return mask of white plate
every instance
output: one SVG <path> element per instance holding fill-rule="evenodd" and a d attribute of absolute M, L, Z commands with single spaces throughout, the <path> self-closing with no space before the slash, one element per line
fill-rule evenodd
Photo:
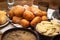
<path fill-rule="evenodd" d="M 12 23 L 12 25 L 18 28 L 23 28 L 22 25 Z"/>
<path fill-rule="evenodd" d="M 0 28 L 1 28 L 5 26 L 10 22 L 8 20 L 5 24 L 1 25 L 0 24 Z"/>

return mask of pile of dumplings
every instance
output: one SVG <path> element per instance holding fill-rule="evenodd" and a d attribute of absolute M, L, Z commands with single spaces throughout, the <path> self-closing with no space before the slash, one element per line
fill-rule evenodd
<path fill-rule="evenodd" d="M 41 11 L 39 8 L 32 5 L 33 6 L 23 5 L 25 6 L 17 5 L 13 7 L 12 7 L 9 12 L 9 16 L 12 20 L 13 23 L 22 25 L 24 27 L 29 27 L 30 26 L 35 27 L 37 23 L 41 22 L 42 21 L 47 21 L 48 20 L 47 15 L 48 14 L 44 11 Z"/>

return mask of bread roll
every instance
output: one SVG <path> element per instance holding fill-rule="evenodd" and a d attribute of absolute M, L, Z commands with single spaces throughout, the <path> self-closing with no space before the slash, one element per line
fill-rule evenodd
<path fill-rule="evenodd" d="M 7 16 L 5 15 L 0 15 L 0 25 L 1 25 L 7 22 Z"/>
<path fill-rule="evenodd" d="M 33 13 L 27 10 L 26 10 L 23 15 L 24 18 L 30 21 L 33 20 L 34 16 L 35 17 Z"/>
<path fill-rule="evenodd" d="M 14 15 L 13 11 L 9 11 L 9 16 L 11 19 Z"/>
<path fill-rule="evenodd" d="M 19 5 L 18 4 L 15 8 L 14 13 L 14 15 L 19 17 L 23 15 L 25 9 L 23 7 Z"/>
<path fill-rule="evenodd" d="M 42 16 L 42 21 L 47 21 L 48 20 L 47 16 Z"/>
<path fill-rule="evenodd" d="M 7 18 L 6 13 L 5 11 L 0 11 L 0 25 L 1 25 L 7 22 Z"/>
<path fill-rule="evenodd" d="M 24 28 L 29 27 L 29 21 L 25 20 L 27 19 L 22 19 L 20 22 L 20 23 Z"/>
<path fill-rule="evenodd" d="M 6 12 L 5 11 L 1 11 L 0 9 L 0 15 L 6 15 Z"/>
<path fill-rule="evenodd" d="M 15 6 L 13 6 L 8 13 L 9 13 L 9 17 L 11 17 L 11 19 L 14 15 L 14 10 L 16 9 Z"/>
<path fill-rule="evenodd" d="M 22 18 L 14 16 L 12 20 L 12 22 L 17 23 L 15 24 L 19 24 L 19 22 L 20 22 Z"/>
<path fill-rule="evenodd" d="M 41 22 L 41 17 L 38 16 L 34 18 L 31 22 L 32 23 L 30 23 L 32 27 L 35 27 L 37 23 Z"/>

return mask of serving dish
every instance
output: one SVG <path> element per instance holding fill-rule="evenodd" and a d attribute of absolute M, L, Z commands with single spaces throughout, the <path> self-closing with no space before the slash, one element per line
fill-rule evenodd
<path fill-rule="evenodd" d="M 60 40 L 60 35 L 58 35 L 54 37 L 53 40 Z"/>
<path fill-rule="evenodd" d="M 30 29 L 20 28 L 14 28 L 10 29 L 4 32 L 1 38 L 1 40 L 3 40 L 3 37 L 10 32 L 16 31 L 17 30 L 26 31 L 31 33 L 38 39 L 36 40 L 40 40 L 39 37 L 38 33 L 37 32 Z"/>
<path fill-rule="evenodd" d="M 4 23 L 6 24 L 0 25 L 0 28 L 2 28 L 8 25 L 9 24 L 9 20 L 6 21 L 8 22 Z"/>

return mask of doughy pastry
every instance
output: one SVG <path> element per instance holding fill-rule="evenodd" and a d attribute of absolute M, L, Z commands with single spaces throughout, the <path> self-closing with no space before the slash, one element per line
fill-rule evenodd
<path fill-rule="evenodd" d="M 27 19 L 22 19 L 20 22 L 20 23 L 24 28 L 29 27 L 29 21 L 25 20 Z"/>
<path fill-rule="evenodd" d="M 47 21 L 48 20 L 47 16 L 42 16 L 42 21 Z"/>
<path fill-rule="evenodd" d="M 0 9 L 0 15 L 6 15 L 6 12 L 5 11 L 1 11 Z"/>
<path fill-rule="evenodd" d="M 12 22 L 17 23 L 15 24 L 19 24 L 19 22 L 20 22 L 22 18 L 14 16 L 12 20 Z"/>
<path fill-rule="evenodd" d="M 9 16 L 11 19 L 14 15 L 13 11 L 9 11 Z"/>
<path fill-rule="evenodd" d="M 38 16 L 34 18 L 31 22 L 32 23 L 30 23 L 32 27 L 35 27 L 37 23 L 41 22 L 41 17 Z"/>
<path fill-rule="evenodd" d="M 0 23 L 1 25 L 7 22 L 7 16 L 3 15 L 5 16 L 0 16 Z"/>
<path fill-rule="evenodd" d="M 16 8 L 15 7 L 17 6 L 13 6 L 8 13 L 9 13 L 9 17 L 11 17 L 11 19 L 14 15 L 14 11 Z"/>
<path fill-rule="evenodd" d="M 14 13 L 14 15 L 20 17 L 18 16 L 22 16 L 25 9 L 21 6 L 19 5 L 18 4 L 15 8 Z"/>
<path fill-rule="evenodd" d="M 30 21 L 33 20 L 34 16 L 35 17 L 33 13 L 27 10 L 26 10 L 23 15 L 24 18 Z"/>
<path fill-rule="evenodd" d="M 22 16 L 25 9 L 21 6 L 19 5 L 12 7 L 10 11 L 9 12 L 10 17 L 17 16 L 19 17 Z"/>
<path fill-rule="evenodd" d="M 0 11 L 0 25 L 1 25 L 7 22 L 7 18 L 6 13 L 5 11 Z"/>

